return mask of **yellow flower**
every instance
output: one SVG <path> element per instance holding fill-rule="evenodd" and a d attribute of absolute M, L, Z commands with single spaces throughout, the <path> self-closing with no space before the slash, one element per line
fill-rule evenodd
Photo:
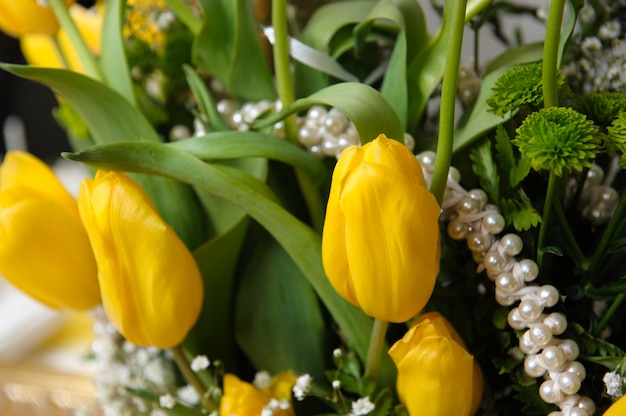
<path fill-rule="evenodd" d="M 626 414 L 626 396 L 622 396 L 621 398 L 611 405 L 607 411 L 602 415 L 604 416 L 622 416 Z"/>
<path fill-rule="evenodd" d="M 40 6 L 37 0 L 0 0 L 0 31 L 4 32 L 9 35 L 16 38 L 30 33 L 38 33 L 50 35 L 54 35 L 59 28 L 59 24 L 50 5 Z M 66 5 L 71 5 L 76 0 L 66 0 Z"/>
<path fill-rule="evenodd" d="M 54 68 L 68 68 L 78 72 L 84 72 L 82 65 L 66 32 L 62 29 L 56 34 L 63 57 L 53 39 L 50 35 L 36 33 L 23 35 L 20 39 L 21 51 L 29 65 Z M 94 56 L 100 56 L 101 36 L 104 8 L 102 5 L 87 9 L 77 4 L 70 6 L 69 11 L 81 35 Z"/>
<path fill-rule="evenodd" d="M 292 373 L 288 372 L 282 372 L 272 378 L 269 385 L 264 388 L 258 389 L 251 384 L 243 381 L 233 374 L 225 374 L 223 380 L 223 395 L 220 402 L 220 410 L 219 415 L 224 416 L 256 416 L 261 415 L 264 408 L 269 407 L 275 416 L 293 416 L 294 412 L 291 403 L 291 389 L 295 383 L 296 379 Z"/>
<path fill-rule="evenodd" d="M 418 313 L 425 305 L 432 293 L 439 268 L 439 229 L 438 220 L 440 209 L 434 197 L 427 189 L 419 163 L 405 146 L 380 134 L 377 139 L 361 147 L 352 146 L 343 151 L 334 170 L 323 232 L 322 249 L 323 264 L 328 277 L 335 290 L 347 300 L 363 309 L 366 314 L 385 321 L 398 322 L 406 321 Z"/>
<path fill-rule="evenodd" d="M 106 173 L 98 171 L 94 180 L 86 180 L 82 183 L 78 198 L 79 212 L 88 234 L 96 258 L 103 305 L 110 320 L 130 342 L 136 345 L 168 348 L 179 345 L 196 321 L 202 307 L 203 285 L 200 273 L 192 255 L 170 226 L 162 220 L 145 191 L 134 181 L 124 174 L 115 172 Z"/>
<path fill-rule="evenodd" d="M 15 286 L 35 299 L 51 307 L 85 310 L 100 304 L 100 294 L 96 274 L 96 264 L 87 236 L 80 219 L 76 202 L 59 181 L 49 167 L 30 154 L 19 151 L 10 151 L 0 167 L 0 273 Z"/>
<path fill-rule="evenodd" d="M 430 312 L 420 317 L 415 325 L 406 333 L 404 337 L 392 346 L 389 353 L 398 368 L 397 389 L 401 401 L 411 416 L 446 416 L 450 415 L 467 416 L 475 414 L 479 407 L 483 390 L 483 377 L 479 367 L 472 355 L 468 353 L 461 337 L 446 319 L 437 312 Z"/>

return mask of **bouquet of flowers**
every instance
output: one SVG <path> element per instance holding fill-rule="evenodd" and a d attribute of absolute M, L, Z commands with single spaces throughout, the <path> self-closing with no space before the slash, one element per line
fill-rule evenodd
<path fill-rule="evenodd" d="M 0 272 L 17 287 L 50 307 L 92 311 L 97 338 L 93 347 L 99 370 L 95 383 L 106 415 L 475 415 L 618 415 L 626 413 L 624 333 L 626 210 L 622 156 L 626 147 L 626 55 L 621 49 L 625 1 L 552 0 L 546 8 L 509 0 L 450 0 L 431 4 L 441 16 L 441 27 L 429 33 L 422 5 L 414 0 L 356 0 L 313 2 L 278 0 L 105 0 L 87 10 L 69 0 L 0 1 L 0 29 L 19 39 L 29 65 L 0 64 L 1 69 L 50 87 L 59 99 L 53 115 L 66 130 L 72 147 L 62 156 L 92 169 L 74 201 L 46 165 L 25 152 L 9 151 L 0 167 Z M 475 46 L 473 64 L 461 63 L 461 48 L 467 29 L 478 39 L 487 27 L 506 45 L 502 54 L 485 62 Z M 546 28 L 542 42 L 510 41 L 501 31 L 503 19 L 513 20 L 529 15 Z"/>

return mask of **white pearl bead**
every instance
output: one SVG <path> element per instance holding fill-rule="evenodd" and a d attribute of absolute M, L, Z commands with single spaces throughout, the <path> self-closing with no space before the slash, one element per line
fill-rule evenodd
<path fill-rule="evenodd" d="M 417 156 L 418 160 L 424 169 L 425 169 L 430 172 L 433 172 L 436 156 L 435 152 L 429 151 L 422 151 L 424 152 L 420 152 Z"/>
<path fill-rule="evenodd" d="M 319 129 L 309 126 L 305 125 L 300 128 L 297 133 L 298 139 L 301 144 L 306 147 L 311 147 L 311 146 L 320 144 L 322 139 L 319 133 Z"/>
<path fill-rule="evenodd" d="M 337 141 L 335 137 L 328 135 L 324 135 L 322 143 L 322 149 L 323 153 L 327 156 L 335 156 L 337 152 Z"/>
<path fill-rule="evenodd" d="M 481 206 L 480 201 L 478 201 L 469 197 L 464 197 L 457 203 L 456 208 L 459 213 L 467 215 L 472 214 L 476 214 L 481 210 Z"/>
<path fill-rule="evenodd" d="M 225 99 L 221 99 L 217 104 L 217 111 L 223 116 L 228 117 L 235 111 L 233 103 L 229 100 Z"/>
<path fill-rule="evenodd" d="M 558 411 L 553 411 L 548 414 L 548 416 L 564 416 L 562 412 Z"/>
<path fill-rule="evenodd" d="M 506 264 L 506 259 L 496 251 L 491 251 L 486 253 L 483 259 L 483 264 L 484 264 L 488 274 L 494 274 L 499 272 Z"/>
<path fill-rule="evenodd" d="M 541 347 L 534 343 L 530 337 L 529 335 L 529 331 L 526 331 L 522 336 L 519 341 L 519 346 L 522 351 L 526 354 L 534 354 L 538 352 L 541 348 Z"/>
<path fill-rule="evenodd" d="M 555 371 L 565 363 L 566 359 L 565 355 L 558 347 L 554 346 L 548 346 L 541 352 L 543 362 L 547 369 L 550 370 Z"/>
<path fill-rule="evenodd" d="M 573 361 L 579 356 L 580 350 L 578 344 L 574 341 L 570 339 L 566 339 L 559 342 L 558 346 L 563 352 L 567 360 Z"/>
<path fill-rule="evenodd" d="M 447 230 L 448 234 L 452 239 L 457 240 L 462 240 L 466 238 L 468 233 L 468 228 L 467 224 L 457 221 L 453 220 L 448 223 Z"/>
<path fill-rule="evenodd" d="M 404 143 L 407 148 L 411 151 L 413 151 L 415 146 L 415 140 L 412 135 L 406 132 L 404 134 Z"/>
<path fill-rule="evenodd" d="M 514 329 L 516 330 L 520 330 L 526 328 L 526 321 L 525 321 L 520 317 L 519 313 L 518 308 L 514 308 L 512 309 L 511 309 L 507 317 L 507 321 L 509 325 L 510 326 Z"/>
<path fill-rule="evenodd" d="M 558 385 L 561 391 L 566 394 L 574 394 L 580 389 L 581 383 L 580 379 L 574 374 L 565 372 L 566 373 L 560 373 L 558 379 Z"/>
<path fill-rule="evenodd" d="M 324 156 L 322 149 L 323 148 L 319 145 L 314 145 L 309 147 L 309 152 L 315 156 L 319 158 L 323 158 Z"/>
<path fill-rule="evenodd" d="M 576 407 L 573 408 L 569 410 L 568 416 L 590 416 L 590 415 L 586 410 Z"/>
<path fill-rule="evenodd" d="M 481 189 L 473 189 L 468 192 L 468 195 L 470 198 L 479 202 L 481 206 L 481 209 L 487 203 L 488 199 L 486 192 Z"/>
<path fill-rule="evenodd" d="M 602 168 L 597 165 L 593 164 L 587 173 L 587 178 L 585 184 L 587 187 L 587 184 L 597 184 L 601 183 L 604 177 L 604 172 Z"/>
<path fill-rule="evenodd" d="M 569 372 L 575 374 L 581 381 L 585 379 L 586 377 L 586 372 L 585 368 L 581 363 L 577 361 L 574 361 L 569 363 L 565 369 L 566 372 Z"/>
<path fill-rule="evenodd" d="M 554 335 L 558 335 L 563 333 L 567 327 L 567 319 L 560 313 L 552 313 L 545 318 L 543 322 L 550 327 Z"/>
<path fill-rule="evenodd" d="M 189 128 L 188 127 L 184 125 L 179 124 L 174 126 L 173 126 L 169 134 L 169 139 L 172 141 L 178 141 L 186 139 L 190 137 L 191 136 L 191 132 Z"/>
<path fill-rule="evenodd" d="M 523 243 L 521 239 L 518 235 L 514 234 L 507 234 L 502 237 L 499 243 L 500 248 L 507 254 L 510 256 L 514 256 L 518 255 L 521 251 L 523 247 Z"/>
<path fill-rule="evenodd" d="M 536 355 L 531 354 L 526 357 L 524 364 L 524 368 L 527 374 L 534 378 L 542 377 L 545 373 L 545 368 L 542 367 Z"/>
<path fill-rule="evenodd" d="M 529 336 L 532 341 L 538 345 L 543 346 L 549 343 L 552 339 L 553 334 L 550 328 L 546 325 L 542 323 L 538 323 L 531 326 L 529 330 Z"/>
<path fill-rule="evenodd" d="M 328 113 L 324 119 L 323 125 L 327 131 L 333 134 L 337 135 L 343 132 L 346 128 L 349 122 L 348 118 L 336 108 L 332 108 Z"/>
<path fill-rule="evenodd" d="M 545 402 L 550 403 L 555 403 L 561 400 L 562 396 L 560 389 L 555 384 L 553 380 L 545 380 L 541 385 L 539 389 L 539 393 L 541 397 Z"/>
<path fill-rule="evenodd" d="M 483 260 L 484 252 L 478 251 L 473 251 L 472 253 L 472 257 L 475 263 L 480 264 L 482 261 Z"/>
<path fill-rule="evenodd" d="M 500 294 L 498 290 L 496 290 L 495 297 L 495 301 L 496 299 L 497 303 L 503 306 L 509 306 L 515 303 L 516 299 L 513 297 L 507 296 L 501 293 Z"/>
<path fill-rule="evenodd" d="M 498 275 L 495 281 L 496 287 L 506 294 L 511 294 L 517 291 L 520 287 L 519 281 L 510 273 L 506 272 Z"/>
<path fill-rule="evenodd" d="M 559 293 L 557 289 L 553 286 L 549 285 L 545 285 L 541 287 L 539 292 L 539 296 L 543 303 L 545 307 L 551 307 L 557 304 L 559 300 Z"/>
<path fill-rule="evenodd" d="M 542 314 L 543 308 L 535 300 L 531 299 L 523 299 L 518 306 L 519 312 L 521 318 L 527 321 L 533 321 L 537 319 Z"/>
<path fill-rule="evenodd" d="M 499 234 L 503 230 L 505 225 L 505 221 L 503 216 L 497 212 L 493 211 L 495 212 L 491 212 L 484 217 L 483 216 L 482 224 L 483 228 L 488 232 L 493 235 Z"/>
<path fill-rule="evenodd" d="M 491 246 L 491 242 L 488 237 L 476 232 L 472 232 L 467 238 L 467 244 L 469 249 L 473 252 L 482 253 L 488 250 Z"/>
<path fill-rule="evenodd" d="M 596 410 L 596 406 L 593 400 L 592 400 L 588 397 L 584 396 L 579 399 L 578 407 L 585 410 L 589 415 L 593 415 L 594 414 Z"/>
<path fill-rule="evenodd" d="M 458 183 L 461 179 L 461 177 L 460 172 L 456 168 L 451 166 L 449 169 L 448 175 L 448 179 Z"/>
<path fill-rule="evenodd" d="M 308 110 L 307 114 L 307 118 L 314 120 L 320 119 L 326 116 L 327 114 L 327 109 L 321 106 L 313 106 Z"/>
<path fill-rule="evenodd" d="M 519 265 L 524 281 L 529 282 L 533 280 L 538 276 L 539 270 L 537 264 L 532 260 L 528 259 L 524 259 L 519 262 Z"/>

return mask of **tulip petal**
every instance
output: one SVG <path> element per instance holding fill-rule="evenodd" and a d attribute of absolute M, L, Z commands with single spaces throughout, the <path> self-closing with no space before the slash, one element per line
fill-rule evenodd
<path fill-rule="evenodd" d="M 125 175 L 113 172 L 106 174 L 98 172 L 94 181 L 84 181 L 79 194 L 79 210 L 88 233 L 98 264 L 98 273 L 105 311 L 111 321 L 129 341 L 137 345 L 168 348 L 179 344 L 196 321 L 202 306 L 203 288 L 200 273 L 191 254 L 169 225 L 161 219 L 146 193 L 138 184 Z"/>
<path fill-rule="evenodd" d="M 18 1 L 12 0 L 0 0 L 0 30 L 11 36 L 16 38 L 29 33 L 38 33 L 50 35 L 54 35 L 59 28 L 59 24 L 50 6 L 40 6 L 36 0 L 22 0 Z M 66 0 L 66 4 L 71 5 L 75 0 Z"/>
<path fill-rule="evenodd" d="M 96 266 L 84 228 L 75 215 L 49 200 L 37 198 L 23 198 L 22 193 L 9 190 L 0 193 L 0 239 L 4 242 L 0 247 L 0 271 L 12 284 L 39 301 L 53 308 L 68 308 L 84 310 L 94 307 L 100 303 L 100 295 L 96 277 Z"/>

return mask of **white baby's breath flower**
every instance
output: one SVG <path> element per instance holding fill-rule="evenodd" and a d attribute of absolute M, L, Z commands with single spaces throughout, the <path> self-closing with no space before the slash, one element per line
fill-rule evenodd
<path fill-rule="evenodd" d="M 179 400 L 185 404 L 189 406 L 194 406 L 198 404 L 200 400 L 200 396 L 194 387 L 190 385 L 185 385 L 187 386 L 182 387 L 177 390 L 177 395 Z"/>
<path fill-rule="evenodd" d="M 342 350 L 339 348 L 335 348 L 333 351 L 333 357 L 338 358 L 342 357 Z"/>
<path fill-rule="evenodd" d="M 617 39 L 620 34 L 621 30 L 621 23 L 617 20 L 613 20 L 603 24 L 600 28 L 598 32 L 598 37 L 603 40 L 608 41 L 612 40 Z"/>
<path fill-rule="evenodd" d="M 333 389 L 337 390 L 341 388 L 341 381 L 339 380 L 334 380 L 333 379 L 332 384 Z"/>
<path fill-rule="evenodd" d="M 166 394 L 159 397 L 159 402 L 160 406 L 164 408 L 171 409 L 175 406 L 176 402 L 175 398 L 171 395 L 170 394 Z"/>
<path fill-rule="evenodd" d="M 606 372 L 603 378 L 603 382 L 605 383 L 607 394 L 616 398 L 621 397 L 623 393 L 622 389 L 624 385 L 624 380 L 621 375 L 615 372 Z"/>
<path fill-rule="evenodd" d="M 204 355 L 198 355 L 192 360 L 191 365 L 191 369 L 195 372 L 199 372 L 199 371 L 207 369 L 209 367 L 210 363 L 209 359 Z"/>
<path fill-rule="evenodd" d="M 365 397 L 357 400 L 352 403 L 352 413 L 356 416 L 360 416 L 365 415 L 369 413 L 375 409 L 375 405 L 370 401 L 369 397 Z"/>
<path fill-rule="evenodd" d="M 297 378 L 296 382 L 292 390 L 295 398 L 299 401 L 304 400 L 306 394 L 310 391 L 312 379 L 312 376 L 309 374 L 304 374 Z"/>
<path fill-rule="evenodd" d="M 269 387 L 271 383 L 271 376 L 268 372 L 263 370 L 256 373 L 253 381 L 253 385 L 259 389 L 263 389 Z"/>

